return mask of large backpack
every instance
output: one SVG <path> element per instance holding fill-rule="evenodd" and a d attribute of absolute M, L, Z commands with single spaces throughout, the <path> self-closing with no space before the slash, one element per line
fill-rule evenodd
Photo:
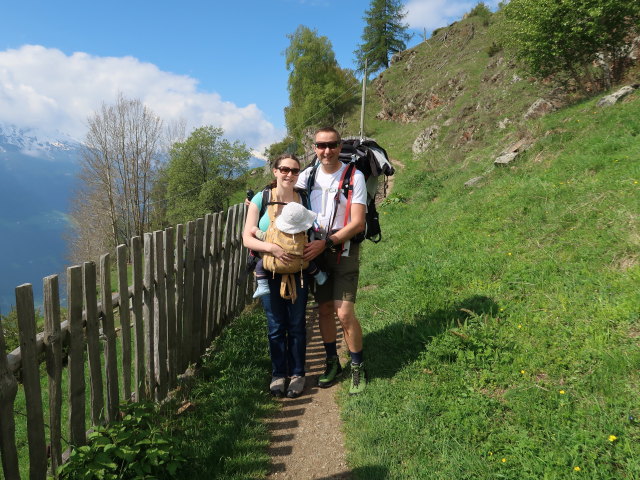
<path fill-rule="evenodd" d="M 395 171 L 389 160 L 387 152 L 372 139 L 362 139 L 349 137 L 342 140 L 342 148 L 340 154 L 340 159 L 343 163 L 348 164 L 341 181 L 342 194 L 347 198 L 347 206 L 350 205 L 353 192 L 353 182 L 356 169 L 362 172 L 365 178 L 367 191 L 367 209 L 365 230 L 350 240 L 356 243 L 362 242 L 366 238 L 377 244 L 382 238 L 378 214 L 375 204 L 375 199 L 378 188 L 379 179 L 383 174 L 386 187 L 386 177 L 394 175 Z M 314 184 L 317 170 L 320 164 L 316 157 L 310 167 L 311 171 L 308 178 L 307 191 L 309 195 Z"/>

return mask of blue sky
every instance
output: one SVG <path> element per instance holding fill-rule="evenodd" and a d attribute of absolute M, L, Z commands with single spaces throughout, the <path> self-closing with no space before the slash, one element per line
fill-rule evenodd
<path fill-rule="evenodd" d="M 122 0 L 108 2 L 21 0 L 0 4 L 2 27 L 0 31 L 0 122 L 49 130 L 57 129 L 83 139 L 87 119 L 103 102 L 112 103 L 118 93 L 142 100 L 165 121 L 185 120 L 188 131 L 205 123 L 223 127 L 229 138 L 242 140 L 257 151 L 285 135 L 283 108 L 288 104 L 286 71 L 283 53 L 289 43 L 288 36 L 301 24 L 313 29 L 330 40 L 341 68 L 352 68 L 356 49 L 364 28 L 364 13 L 371 3 L 367 0 L 254 0 L 230 2 L 185 0 L 181 2 Z M 415 33 L 409 47 L 421 42 L 423 29 L 428 33 L 458 19 L 475 5 L 476 1 L 410 0 L 405 3 L 406 19 Z M 484 2 L 494 9 L 497 1 Z"/>

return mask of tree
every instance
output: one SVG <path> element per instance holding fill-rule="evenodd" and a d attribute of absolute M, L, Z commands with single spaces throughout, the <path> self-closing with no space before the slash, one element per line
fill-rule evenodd
<path fill-rule="evenodd" d="M 201 217 L 205 214 L 223 210 L 231 194 L 241 187 L 241 181 L 237 178 L 247 171 L 251 152 L 245 144 L 237 141 L 231 143 L 223 138 L 224 130 L 210 126 L 196 128 L 185 141 L 175 143 L 170 150 L 168 163 L 166 167 L 166 197 L 167 219 L 171 224 L 181 223 Z"/>
<path fill-rule="evenodd" d="M 126 243 L 133 235 L 142 235 L 148 223 L 149 215 L 148 203 L 153 172 L 158 162 L 162 142 L 163 122 L 138 99 L 128 99 L 120 94 L 114 105 L 103 104 L 100 111 L 88 119 L 89 129 L 85 140 L 80 162 L 80 185 L 72 201 L 71 210 L 77 235 L 72 242 L 71 248 L 74 261 L 87 260 L 98 256 L 121 243 Z"/>
<path fill-rule="evenodd" d="M 575 80 L 578 85 L 584 86 L 585 81 L 592 81 L 591 74 L 594 62 L 600 66 L 604 86 L 609 86 L 612 81 L 619 80 L 624 71 L 629 46 L 627 42 L 629 36 L 640 22 L 640 3 L 623 0 L 512 0 L 501 8 L 505 18 L 499 27 L 504 45 L 511 48 L 532 74 L 539 76 L 547 76 L 553 74 L 565 75 Z"/>
<path fill-rule="evenodd" d="M 364 19 L 366 23 L 362 37 L 363 42 L 354 53 L 356 55 L 357 71 L 363 72 L 366 60 L 368 72 L 375 72 L 389 67 L 389 61 L 392 55 L 406 49 L 406 43 L 412 38 L 411 34 L 407 33 L 408 25 L 401 22 L 407 14 L 403 12 L 403 6 L 400 0 L 372 0 L 370 7 L 366 12 Z"/>
<path fill-rule="evenodd" d="M 305 128 L 334 123 L 339 116 L 348 111 L 357 100 L 356 94 L 359 90 L 359 84 L 352 71 L 340 68 L 336 60 L 330 41 L 325 37 L 319 37 L 317 31 L 301 25 L 293 34 L 288 35 L 290 46 L 285 50 L 286 68 L 290 71 L 288 86 L 290 104 L 285 109 L 285 119 L 289 135 L 298 140 L 302 139 Z"/>

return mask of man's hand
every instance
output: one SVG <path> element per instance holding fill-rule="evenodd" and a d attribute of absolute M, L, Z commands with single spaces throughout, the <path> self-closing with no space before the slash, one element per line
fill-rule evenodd
<path fill-rule="evenodd" d="M 303 257 L 303 261 L 310 261 L 314 259 L 318 256 L 325 250 L 326 244 L 325 240 L 315 240 L 306 244 L 304 248 Z"/>

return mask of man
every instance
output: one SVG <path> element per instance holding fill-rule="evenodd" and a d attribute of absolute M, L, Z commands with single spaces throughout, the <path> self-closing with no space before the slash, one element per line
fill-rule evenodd
<path fill-rule="evenodd" d="M 353 182 L 353 192 L 350 204 L 342 191 L 342 176 L 347 166 L 340 161 L 341 140 L 339 133 L 333 127 L 325 127 L 315 133 L 315 151 L 320 165 L 316 170 L 308 169 L 302 172 L 296 186 L 307 189 L 310 175 L 314 175 L 310 197 L 311 209 L 318 214 L 317 221 L 319 228 L 305 248 L 303 259 L 308 260 L 315 259 L 320 269 L 328 273 L 328 280 L 322 285 L 316 285 L 316 299 L 319 305 L 319 326 L 327 357 L 326 371 L 319 377 L 318 386 L 325 388 L 333 385 L 342 370 L 337 353 L 337 331 L 334 314 L 339 318 L 350 354 L 352 378 L 350 394 L 360 394 L 366 386 L 366 378 L 363 361 L 362 329 L 355 315 L 355 305 L 359 272 L 359 245 L 349 240 L 365 229 L 367 195 L 364 175 L 356 170 Z"/>

